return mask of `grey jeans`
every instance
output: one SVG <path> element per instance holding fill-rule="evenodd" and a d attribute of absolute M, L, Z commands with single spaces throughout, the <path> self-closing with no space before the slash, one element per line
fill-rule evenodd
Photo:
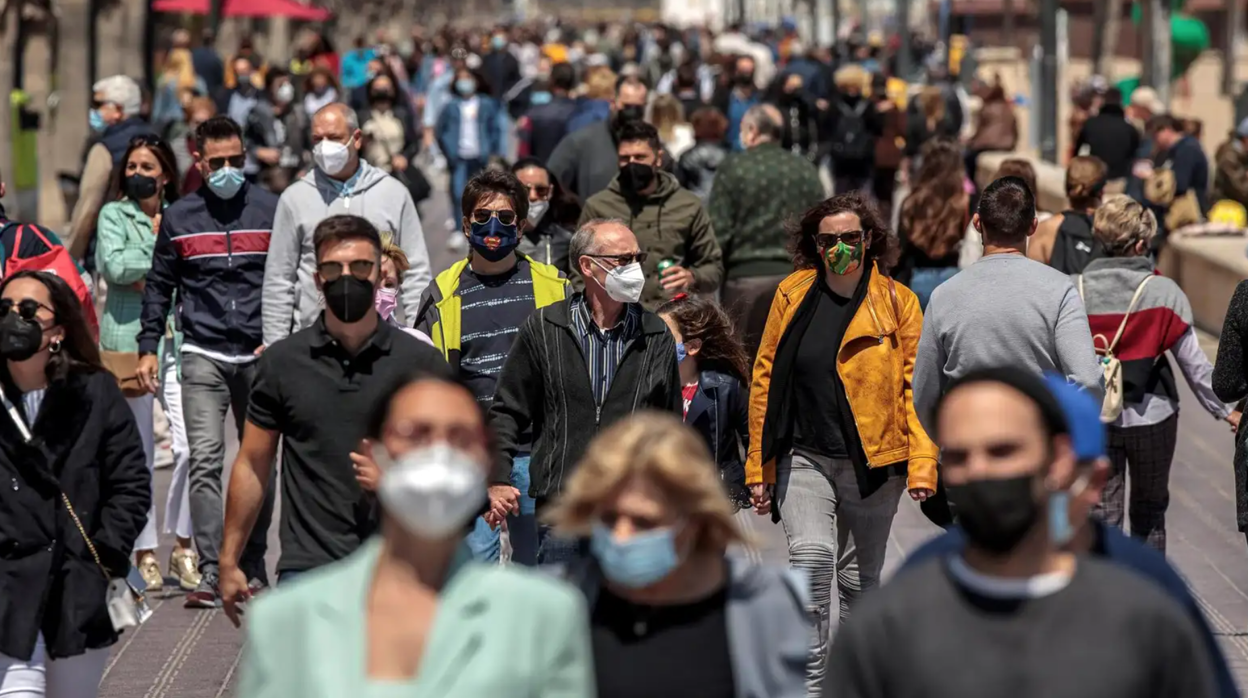
<path fill-rule="evenodd" d="M 860 495 L 852 462 L 801 452 L 795 452 L 779 461 L 775 496 L 789 547 L 790 566 L 808 575 L 814 631 L 807 667 L 807 691 L 812 698 L 821 694 L 832 621 L 830 609 L 834 581 L 839 599 L 839 621 L 846 619 L 850 607 L 866 591 L 879 585 L 892 523 L 907 481 L 900 477 L 891 478 L 879 489 L 864 500 Z"/>
<path fill-rule="evenodd" d="M 189 473 L 190 489 L 189 498 L 194 540 L 200 556 L 200 570 L 217 572 L 219 565 L 219 556 L 223 527 L 223 475 L 226 446 L 225 422 L 228 410 L 232 407 L 237 431 L 241 440 L 250 391 L 258 362 L 235 364 L 219 361 L 197 354 L 184 352 L 182 356 L 182 388 L 183 412 L 190 454 Z M 249 577 L 267 581 L 264 564 L 268 532 L 273 512 L 275 489 L 270 481 L 263 505 L 238 565 Z"/>

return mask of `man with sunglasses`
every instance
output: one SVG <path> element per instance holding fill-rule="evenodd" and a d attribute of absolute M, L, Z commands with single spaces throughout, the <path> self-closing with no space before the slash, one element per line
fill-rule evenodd
<path fill-rule="evenodd" d="M 439 275 L 425 292 L 416 326 L 427 334 L 486 409 L 494 398 L 498 376 L 522 325 L 534 310 L 565 300 L 567 281 L 557 269 L 516 251 L 523 231 L 528 227 L 528 189 L 511 173 L 486 169 L 467 182 L 462 199 L 462 231 L 470 246 L 470 254 Z M 495 484 L 496 496 L 517 497 L 519 510 L 508 520 L 515 562 L 531 565 L 536 563 L 537 531 L 532 498 L 528 497 L 530 437 L 522 435 L 520 450 L 512 463 L 509 481 Z M 499 534 L 480 518 L 468 542 L 478 560 L 498 561 L 500 551 Z"/>
<path fill-rule="evenodd" d="M 591 439 L 602 429 L 641 410 L 656 409 L 681 414 L 683 409 L 675 341 L 661 318 L 643 309 L 639 302 L 646 279 L 641 268 L 647 257 L 631 230 L 619 220 L 598 219 L 584 223 L 570 242 L 570 261 L 584 280 L 584 291 L 560 303 L 539 309 L 522 324 L 498 380 L 489 418 L 499 442 L 499 457 L 491 478 L 489 520 L 495 524 L 518 507 L 511 486 L 513 460 L 528 447 L 527 433 L 532 430 L 529 495 L 534 497 L 537 514 L 561 492 L 568 476 L 574 471 Z M 538 530 L 538 564 L 568 562 L 586 553 L 579 543 L 551 536 L 549 527 L 541 523 Z"/>
<path fill-rule="evenodd" d="M 200 557 L 201 584 L 187 596 L 187 607 L 212 608 L 217 606 L 218 553 L 222 532 L 222 479 L 225 451 L 225 415 L 232 406 L 239 433 L 256 369 L 256 361 L 263 349 L 261 299 L 265 265 L 278 197 L 246 181 L 242 170 L 245 158 L 241 128 L 227 116 L 215 116 L 202 123 L 195 131 L 195 158 L 206 185 L 170 205 L 164 212 L 144 290 L 139 349 L 138 379 L 153 394 L 159 389 L 157 350 L 176 296 L 184 337 L 181 353 L 183 409 L 190 453 L 190 507 L 195 541 Z M 272 496 L 267 499 L 255 532 L 242 555 L 242 565 L 255 587 L 267 585 L 264 563 L 267 530 L 272 511 Z"/>

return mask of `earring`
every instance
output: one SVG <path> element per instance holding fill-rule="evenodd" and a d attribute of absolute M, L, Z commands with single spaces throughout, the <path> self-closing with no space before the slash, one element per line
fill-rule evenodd
<path fill-rule="evenodd" d="M 54 354 L 58 353 L 61 349 L 62 339 L 58 337 L 50 342 L 49 351 Z"/>

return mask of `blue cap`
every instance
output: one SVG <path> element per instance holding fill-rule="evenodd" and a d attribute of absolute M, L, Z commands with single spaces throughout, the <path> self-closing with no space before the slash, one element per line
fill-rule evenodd
<path fill-rule="evenodd" d="M 1066 421 L 1073 448 L 1079 461 L 1087 461 L 1099 459 L 1106 455 L 1106 430 L 1100 419 L 1101 407 L 1092 395 L 1085 390 L 1067 381 L 1064 377 L 1051 373 L 1045 375 L 1045 383 L 1060 406 Z"/>

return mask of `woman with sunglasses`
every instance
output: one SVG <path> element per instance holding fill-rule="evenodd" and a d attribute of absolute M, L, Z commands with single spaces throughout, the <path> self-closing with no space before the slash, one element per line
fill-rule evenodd
<path fill-rule="evenodd" d="M 94 698 L 112 646 L 117 640 L 105 601 L 110 578 L 123 577 L 130 571 L 130 550 L 145 521 L 151 500 L 151 479 L 138 430 L 113 377 L 105 371 L 80 306 L 69 285 L 52 273 L 21 271 L 0 283 L 0 384 L 5 414 L 0 415 L 0 484 L 0 579 L 4 579 L 0 602 L 0 695 Z"/>
<path fill-rule="evenodd" d="M 570 241 L 581 212 L 581 206 L 575 195 L 563 188 L 551 171 L 535 158 L 524 158 L 513 165 L 512 172 L 528 190 L 529 207 L 527 216 L 528 224 L 520 241 L 518 251 L 537 260 L 554 266 L 566 275 L 571 274 L 568 253 Z"/>
<path fill-rule="evenodd" d="M 143 292 L 164 208 L 179 198 L 176 159 L 169 145 L 155 137 L 141 136 L 132 140 L 113 182 L 114 200 L 101 209 L 97 231 L 96 268 L 109 287 L 101 319 L 100 347 L 105 365 L 118 377 L 141 435 L 149 469 L 154 467 L 154 395 L 142 389 L 137 380 L 138 342 L 143 304 Z M 177 542 L 171 554 L 168 572 L 185 591 L 193 590 L 198 583 L 197 558 L 191 544 L 189 508 L 185 502 L 189 456 L 180 408 L 180 387 L 176 381 L 176 353 L 163 351 L 165 369 L 163 387 L 162 401 L 173 436 L 176 466 L 171 494 L 166 522 L 177 521 Z M 135 563 L 151 592 L 163 588 L 163 577 L 156 555 L 158 543 L 154 497 L 148 520 L 135 544 Z"/>
<path fill-rule="evenodd" d="M 836 589 L 841 620 L 861 595 L 879 583 L 892 522 L 902 491 L 921 502 L 935 490 L 937 448 L 921 427 L 913 407 L 911 377 L 923 319 L 915 294 L 886 276 L 893 240 L 876 207 L 857 191 L 833 197 L 807 211 L 790 231 L 796 271 L 783 281 L 775 294 L 753 371 L 746 477 L 756 511 L 782 521 L 788 542 L 791 566 L 810 575 L 810 609 L 818 630 L 808 661 L 807 684 L 811 696 L 819 696 L 831 623 L 832 593 Z"/>

